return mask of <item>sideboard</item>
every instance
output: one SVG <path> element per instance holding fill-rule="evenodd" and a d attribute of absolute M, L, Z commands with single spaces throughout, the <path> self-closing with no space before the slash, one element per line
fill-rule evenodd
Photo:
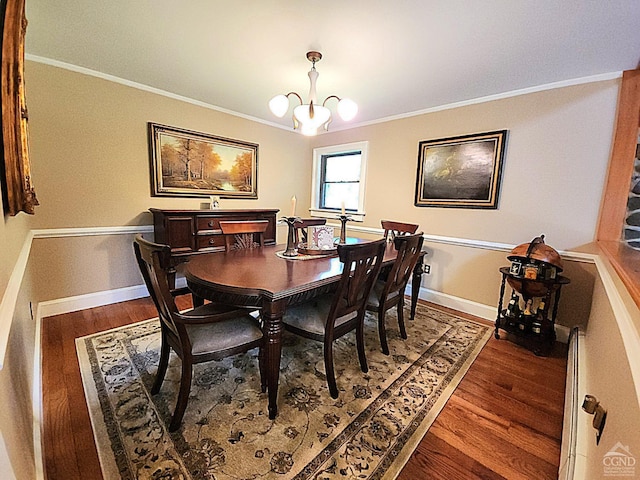
<path fill-rule="evenodd" d="M 149 211 L 153 214 L 154 238 L 155 243 L 170 245 L 173 266 L 185 261 L 192 255 L 224 251 L 225 241 L 219 223 L 220 221 L 239 220 L 268 220 L 269 224 L 264 235 L 264 240 L 267 245 L 276 243 L 276 216 L 279 209 L 237 209 L 183 210 L 150 208 Z M 174 278 L 170 278 L 173 284 Z"/>

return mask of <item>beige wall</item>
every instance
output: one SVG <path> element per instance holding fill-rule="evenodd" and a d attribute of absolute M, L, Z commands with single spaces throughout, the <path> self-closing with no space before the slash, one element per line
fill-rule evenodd
<path fill-rule="evenodd" d="M 29 98 L 33 173 L 41 203 L 32 226 L 42 228 L 150 225 L 149 207 L 199 208 L 200 199 L 160 198 L 150 196 L 147 127 L 149 121 L 259 143 L 259 200 L 222 200 L 223 208 L 276 207 L 288 212 L 290 196 L 296 194 L 301 216 L 310 202 L 311 148 L 365 140 L 369 143 L 365 226 L 378 227 L 383 217 L 419 223 L 426 234 L 519 245 L 544 232 L 549 244 L 565 251 L 589 243 L 593 238 L 612 134 L 618 86 L 618 81 L 607 81 L 540 92 L 321 135 L 310 140 L 298 134 L 82 74 L 28 61 L 26 73 Z M 499 129 L 509 129 L 498 210 L 414 207 L 414 197 L 418 142 L 423 140 Z M 140 284 L 135 265 L 131 262 L 130 235 L 113 236 L 42 239 L 34 242 L 34 255 L 40 268 L 36 289 L 42 301 Z M 433 274 L 424 280 L 424 287 L 485 305 L 496 305 L 500 278 L 496 268 L 506 262 L 504 251 L 427 243 Z M 576 266 L 566 273 L 573 281 L 563 294 L 560 321 L 568 326 L 579 322 L 588 314 L 593 278 L 592 268 Z M 282 227 L 278 238 L 285 239 Z"/>
<path fill-rule="evenodd" d="M 29 301 L 35 298 L 32 289 L 32 264 L 27 267 L 18 299 L 12 323 L 4 366 L 0 373 L 0 431 L 7 449 L 12 469 L 17 479 L 27 479 L 34 478 L 35 472 L 33 430 L 33 393 L 34 381 L 34 351 L 36 343 L 35 321 L 31 318 Z M 3 468 L 2 472 L 8 472 Z"/>
<path fill-rule="evenodd" d="M 291 132 L 100 79 L 33 62 L 26 62 L 26 77 L 30 118 L 32 170 L 41 204 L 36 215 L 37 228 L 137 225 L 152 223 L 148 208 L 200 208 L 201 199 L 151 197 L 147 122 L 153 122 L 259 144 L 258 200 L 222 199 L 222 208 L 249 208 L 272 207 L 283 209 L 290 205 L 290 197 L 295 194 L 308 204 L 308 188 L 306 181 L 310 174 L 310 163 L 305 161 L 310 155 L 306 139 Z M 300 179 L 305 179 L 304 185 L 300 185 Z"/>
<path fill-rule="evenodd" d="M 593 241 L 613 131 L 619 81 L 607 81 L 540 92 L 322 135 L 313 139 L 313 146 L 318 147 L 364 140 L 369 141 L 365 226 L 379 227 L 381 219 L 394 219 L 419 224 L 425 234 L 516 245 L 527 242 L 540 234 L 545 234 L 547 243 L 559 250 L 571 250 Z M 419 141 L 495 130 L 508 129 L 508 135 L 498 210 L 414 207 L 414 198 Z M 500 276 L 496 269 L 507 261 L 504 252 L 427 242 L 426 246 L 432 253 L 424 260 L 431 264 L 433 275 L 424 277 L 423 285 L 427 288 L 486 305 L 495 305 L 498 299 Z M 572 262 L 565 273 L 573 282 L 563 290 L 558 321 L 568 326 L 584 322 L 589 312 L 594 273 L 593 266 Z"/>
<path fill-rule="evenodd" d="M 147 122 L 151 121 L 259 143 L 259 200 L 222 200 L 224 208 L 277 207 L 287 212 L 291 195 L 297 194 L 300 215 L 306 215 L 310 200 L 312 147 L 366 140 L 369 144 L 365 226 L 378 227 L 381 219 L 388 218 L 419 223 L 426 234 L 512 244 L 523 243 L 544 232 L 548 243 L 558 249 L 572 249 L 593 240 L 613 129 L 618 81 L 608 81 L 562 88 L 321 135 L 311 139 L 290 132 L 118 84 L 34 62 L 27 62 L 33 173 L 41 203 L 35 220 L 37 228 L 110 226 L 151 224 L 148 207 L 199 208 L 199 199 L 150 197 Z M 485 131 L 509 129 L 498 210 L 424 208 L 414 207 L 418 141 Z M 131 262 L 127 235 L 109 238 L 44 239 L 37 242 L 36 253 L 43 260 L 40 281 L 43 300 L 128 286 L 140 280 Z M 495 265 L 504 263 L 504 255 L 490 250 L 434 245 L 435 253 L 428 260 L 435 274 L 424 279 L 426 287 L 489 306 L 496 303 L 499 280 Z M 588 280 L 574 279 L 566 294 L 569 304 L 584 303 L 591 296 Z M 282 227 L 278 238 L 285 239 Z M 573 317 L 563 323 L 574 324 Z"/>
<path fill-rule="evenodd" d="M 423 287 L 439 292 L 444 292 L 448 295 L 484 305 L 497 306 L 499 298 L 501 277 L 499 268 L 507 265 L 506 252 L 431 242 L 425 242 L 428 253 L 424 262 L 431 265 L 431 274 L 423 277 Z M 591 297 L 596 270 L 594 264 L 566 259 L 562 262 L 565 271 L 561 272 L 571 280 L 570 284 L 562 288 L 557 319 L 558 323 L 568 327 L 585 323 L 589 316 L 591 305 Z M 511 290 L 506 284 L 504 305 L 508 300 Z"/>
<path fill-rule="evenodd" d="M 598 446 L 595 441 L 595 431 L 591 426 L 592 417 L 581 411 L 577 414 L 587 434 L 586 448 L 580 453 L 586 457 L 584 478 L 606 478 L 603 463 L 604 455 L 611 450 L 619 442 L 630 450 L 637 460 L 640 443 L 640 400 L 630 367 L 628 353 L 623 341 L 611 300 L 607 295 L 602 282 L 598 277 L 595 284 L 592 311 L 588 323 L 585 336 L 585 363 L 579 367 L 585 369 L 580 373 L 585 379 L 585 393 L 595 396 L 607 411 L 606 425 Z M 636 325 L 640 325 L 640 312 L 633 302 L 629 302 L 629 296 L 623 286 L 617 290 L 625 302 L 628 314 Z M 635 464 L 635 475 L 640 474 L 640 465 Z M 609 265 L 611 276 L 617 277 Z"/>
<path fill-rule="evenodd" d="M 310 150 L 306 139 L 295 133 L 100 79 L 28 61 L 26 75 L 29 97 L 33 179 L 39 179 L 38 194 L 42 205 L 38 207 L 35 228 L 44 228 L 149 225 L 153 222 L 147 208 L 199 208 L 203 199 L 151 197 L 147 122 L 159 123 L 259 144 L 258 161 L 258 200 L 221 199 L 222 208 L 278 208 L 288 214 L 291 196 L 295 194 L 303 206 L 309 202 Z M 131 236 L 119 236 L 42 239 L 35 242 L 34 251 L 42 268 L 38 288 L 42 301 L 140 284 L 141 279 L 131 255 Z M 283 228 L 279 228 L 279 237 L 284 238 Z"/>
<path fill-rule="evenodd" d="M 33 385 L 33 353 L 36 342 L 35 333 L 35 325 L 29 314 L 29 301 L 31 297 L 31 276 L 28 271 L 22 281 L 22 287 L 16 303 L 15 312 L 6 316 L 0 316 L 0 331 L 9 328 L 9 338 L 0 338 L 2 342 L 7 341 L 6 352 L 3 359 L 3 367 L 0 371 L 0 456 L 0 471 L 8 478 L 34 478 L 35 472 L 32 427 L 32 407 L 31 396 Z M 20 253 L 33 223 L 34 217 L 21 213 L 14 217 L 3 215 L 3 220 L 0 224 L 0 298 L 3 304 L 10 301 L 5 297 L 8 284 Z M 3 212 L 1 195 L 0 195 L 0 208 Z"/>
<path fill-rule="evenodd" d="M 619 84 L 617 80 L 562 88 L 438 112 L 319 136 L 313 140 L 313 147 L 364 140 L 369 140 L 369 155 L 365 225 L 378 226 L 382 218 L 398 219 L 419 223 L 424 231 L 429 234 L 515 244 L 523 243 L 542 233 L 546 234 L 548 243 L 558 249 L 572 249 L 593 240 L 611 143 Z M 414 207 L 414 195 L 419 141 L 495 130 L 507 129 L 509 133 L 507 144 L 498 210 Z"/>
<path fill-rule="evenodd" d="M 30 317 L 29 302 L 33 297 L 31 288 L 32 284 L 30 270 L 28 269 L 22 281 L 15 308 L 5 316 L 0 316 L 1 330 L 9 329 L 8 340 L 3 337 L 0 341 L 7 341 L 7 346 L 3 361 L 3 367 L 0 371 L 0 455 L 0 471 L 9 478 L 33 478 L 35 473 L 32 427 L 32 391 L 34 383 L 33 367 L 34 349 L 36 344 L 35 323 Z M 4 216 L 0 226 L 0 294 L 3 304 L 13 303 L 6 296 L 8 283 L 28 234 L 33 218 L 22 213 L 15 217 Z"/>

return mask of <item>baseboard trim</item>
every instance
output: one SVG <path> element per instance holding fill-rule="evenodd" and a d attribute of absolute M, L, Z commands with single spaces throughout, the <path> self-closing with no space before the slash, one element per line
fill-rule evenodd
<path fill-rule="evenodd" d="M 418 297 L 422 300 L 428 301 L 443 306 L 471 315 L 493 322 L 495 321 L 496 315 L 496 306 L 491 306 L 483 304 L 466 299 L 421 287 L 419 293 Z M 557 341 L 564 343 L 568 343 L 570 331 L 569 327 L 561 325 L 555 325 L 556 337 Z M 407 285 L 406 294 L 411 296 L 411 285 Z"/>
<path fill-rule="evenodd" d="M 43 318 L 106 305 L 131 300 L 148 296 L 148 292 L 145 285 L 137 285 L 118 289 L 91 293 L 42 302 L 38 305 Z"/>
<path fill-rule="evenodd" d="M 42 302 L 38 303 L 38 309 L 39 315 L 43 318 L 106 305 L 132 300 L 149 296 L 146 286 L 142 284 L 111 290 L 97 292 Z M 184 277 L 176 277 L 176 287 L 180 288 L 186 286 L 186 281 Z"/>
<path fill-rule="evenodd" d="M 35 476 L 36 480 L 45 480 L 44 465 L 44 447 L 42 443 L 42 432 L 44 417 L 42 389 L 42 345 L 40 341 L 36 341 L 34 348 L 34 358 L 33 375 L 34 381 L 32 393 L 33 436 L 34 457 L 35 465 Z M 36 308 L 35 316 L 36 326 L 35 331 L 36 339 L 40 339 L 42 322 L 41 309 L 40 304 Z"/>
<path fill-rule="evenodd" d="M 454 296 L 441 292 L 421 287 L 419 291 L 418 297 L 423 300 L 427 301 L 465 313 L 491 321 L 495 321 L 496 312 L 496 308 L 473 301 Z M 411 295 L 412 290 L 409 284 L 406 290 L 406 295 Z"/>
<path fill-rule="evenodd" d="M 38 304 L 38 315 L 43 318 L 130 300 L 145 297 L 149 295 L 145 285 L 137 285 L 118 289 L 98 292 L 42 302 Z M 496 314 L 496 307 L 482 304 L 477 302 L 421 287 L 418 298 L 493 322 Z M 563 343 L 568 343 L 570 328 L 560 325 L 556 325 L 557 340 Z M 177 287 L 186 286 L 185 278 L 177 277 L 176 282 Z M 406 295 L 411 295 L 411 286 L 407 285 Z"/>
<path fill-rule="evenodd" d="M 585 369 L 586 363 L 586 357 L 584 337 L 584 332 L 581 327 L 574 327 L 571 331 L 569 342 L 565 396 L 564 419 L 562 433 L 561 453 L 558 480 L 570 480 L 586 478 L 586 460 L 587 442 L 592 437 L 588 434 L 590 429 L 584 418 L 580 420 L 581 404 L 580 399 L 584 398 L 585 393 L 586 375 Z"/>

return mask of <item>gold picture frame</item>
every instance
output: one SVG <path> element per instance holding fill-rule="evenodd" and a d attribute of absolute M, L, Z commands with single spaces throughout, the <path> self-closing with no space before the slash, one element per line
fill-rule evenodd
<path fill-rule="evenodd" d="M 507 130 L 495 131 L 419 142 L 418 166 L 416 182 L 415 205 L 421 207 L 451 207 L 497 209 Z"/>
<path fill-rule="evenodd" d="M 149 132 L 152 190 L 152 196 L 181 196 L 190 197 L 217 196 L 221 198 L 236 198 L 257 199 L 258 144 L 225 138 L 170 126 L 149 123 Z"/>

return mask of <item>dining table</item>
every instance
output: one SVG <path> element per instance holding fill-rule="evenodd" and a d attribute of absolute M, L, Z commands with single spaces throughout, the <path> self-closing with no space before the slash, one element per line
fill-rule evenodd
<path fill-rule="evenodd" d="M 283 329 L 282 319 L 288 306 L 307 301 L 317 296 L 330 292 L 336 288 L 341 275 L 343 266 L 336 253 L 324 255 L 307 255 L 296 257 L 282 257 L 286 245 L 272 245 L 258 248 L 234 250 L 191 257 L 185 265 L 184 273 L 188 286 L 195 295 L 207 300 L 260 310 L 265 338 L 263 349 L 263 370 L 266 374 L 269 419 L 277 417 L 277 400 Z M 421 280 L 424 250 L 414 269 L 412 278 L 411 319 L 414 318 Z M 383 268 L 393 265 L 397 254 L 393 243 L 388 241 L 383 260 Z M 349 243 L 362 240 L 348 239 Z"/>

